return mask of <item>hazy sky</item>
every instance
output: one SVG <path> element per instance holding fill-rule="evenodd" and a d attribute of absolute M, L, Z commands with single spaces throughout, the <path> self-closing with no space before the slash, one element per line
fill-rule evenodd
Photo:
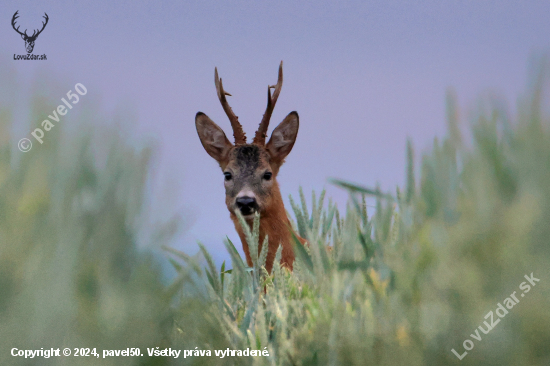
<path fill-rule="evenodd" d="M 229 123 L 216 97 L 214 83 L 214 66 L 218 67 L 226 89 L 233 95 L 229 100 L 250 138 L 253 134 L 266 107 L 266 85 L 276 83 L 278 63 L 284 59 L 284 86 L 273 115 L 270 131 L 292 110 L 297 110 L 301 118 L 298 139 L 279 176 L 283 196 L 296 195 L 301 184 L 306 192 L 326 187 L 329 195 L 342 204 L 346 194 L 326 183 L 326 177 L 336 177 L 393 191 L 404 182 L 406 138 L 411 137 L 419 161 L 421 152 L 428 149 L 434 137 L 445 134 L 445 92 L 451 86 L 457 93 L 463 123 L 468 124 L 468 113 L 480 95 L 492 92 L 507 98 L 513 113 L 517 98 L 525 88 L 531 57 L 550 50 L 550 1 L 306 1 L 174 1 L 170 2 L 148 1 L 21 1 L 3 0 L 0 4 L 0 57 L 11 63 L 23 80 L 31 80 L 37 69 L 44 68 L 59 76 L 59 83 L 69 91 L 77 82 L 83 83 L 91 93 L 101 95 L 104 110 L 112 110 L 121 103 L 131 108 L 137 118 L 131 133 L 146 140 L 154 137 L 160 149 L 155 202 L 161 202 L 163 187 L 174 188 L 176 196 L 170 208 L 195 218 L 193 226 L 175 242 L 175 246 L 193 253 L 197 251 L 196 240 L 202 240 L 218 258 L 224 257 L 222 240 L 226 235 L 239 243 L 224 203 L 223 175 L 216 163 L 204 151 L 195 132 L 194 116 L 197 111 L 205 112 L 231 136 Z M 13 54 L 25 54 L 24 43 L 11 27 L 11 18 L 18 9 L 22 28 L 39 27 L 44 11 L 49 14 L 49 23 L 36 42 L 34 54 L 47 54 L 48 61 L 13 61 Z"/>

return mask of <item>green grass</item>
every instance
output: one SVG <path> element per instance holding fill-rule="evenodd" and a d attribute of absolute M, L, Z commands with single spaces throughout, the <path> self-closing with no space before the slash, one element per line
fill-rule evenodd
<path fill-rule="evenodd" d="M 276 265 L 270 276 L 263 267 L 266 252 L 253 255 L 254 267 L 249 269 L 234 247 L 241 243 L 224 243 L 232 261 L 218 268 L 205 247 L 200 245 L 203 262 L 169 247 L 171 226 L 154 228 L 158 234 L 148 248 L 166 246 L 165 253 L 178 274 L 167 284 L 162 274 L 162 261 L 151 249 L 138 249 L 139 228 L 143 223 L 145 184 L 151 162 L 151 150 L 130 147 L 114 128 L 99 135 L 90 131 L 87 113 L 79 116 L 80 133 L 66 134 L 52 130 L 44 144 L 23 155 L 14 148 L 17 138 L 8 138 L 14 111 L 7 101 L 0 103 L 0 126 L 3 138 L 0 146 L 0 365 L 32 364 L 51 365 L 416 365 L 546 365 L 550 364 L 550 119 L 544 112 L 548 105 L 547 64 L 534 73 L 528 92 L 520 98 L 517 117 L 511 118 L 500 101 L 482 100 L 471 126 L 473 140 L 466 143 L 458 125 L 456 102 L 451 93 L 447 99 L 449 133 L 423 155 L 418 178 L 414 174 L 414 148 L 407 142 L 407 183 L 390 193 L 338 180 L 331 181 L 350 192 L 349 205 L 341 210 L 321 193 L 318 198 L 313 192 L 310 208 L 301 189 L 298 200 L 291 200 L 293 222 L 299 235 L 308 239 L 310 247 L 295 246 L 297 260 L 292 273 Z M 81 358 L 54 358 L 31 361 L 10 356 L 12 347 L 22 349 L 94 347 L 98 350 L 140 347 L 144 357 Z M 488 335 L 480 332 L 480 342 L 469 336 L 514 290 L 520 300 Z M 146 348 L 156 347 L 183 350 L 210 350 L 213 356 L 180 358 L 148 357 Z M 43 80 L 39 80 L 30 118 L 40 122 L 54 101 L 44 97 Z M 214 350 L 268 349 L 270 357 L 215 357 Z M 541 281 L 521 298 L 519 286 L 531 272 Z M 460 362 L 450 349 L 462 354 L 465 339 L 473 340 L 474 347 Z M 368 218 L 365 201 L 367 196 L 377 199 L 374 214 Z M 258 248 L 257 228 L 248 233 L 249 248 Z M 12 86 L 7 75 L 1 75 L 0 97 Z"/>

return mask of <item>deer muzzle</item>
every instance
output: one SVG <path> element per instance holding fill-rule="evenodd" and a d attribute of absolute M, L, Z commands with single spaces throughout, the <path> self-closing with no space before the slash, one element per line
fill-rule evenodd
<path fill-rule="evenodd" d="M 248 196 L 237 197 L 236 202 L 237 208 L 240 210 L 243 216 L 246 216 L 254 214 L 258 209 L 259 207 L 255 198 Z"/>

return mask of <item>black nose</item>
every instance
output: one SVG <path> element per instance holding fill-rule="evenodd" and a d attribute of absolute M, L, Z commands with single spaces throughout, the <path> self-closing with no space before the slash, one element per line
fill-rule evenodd
<path fill-rule="evenodd" d="M 251 197 L 243 196 L 245 197 L 241 197 L 237 198 L 236 202 L 237 206 L 240 210 L 243 215 L 248 215 L 252 213 L 256 210 L 258 206 L 255 199 Z"/>

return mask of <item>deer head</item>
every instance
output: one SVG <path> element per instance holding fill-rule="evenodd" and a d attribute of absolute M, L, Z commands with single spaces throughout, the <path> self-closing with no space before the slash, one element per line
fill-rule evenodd
<path fill-rule="evenodd" d="M 25 42 L 25 45 L 27 53 L 32 53 L 34 47 L 35 41 L 38 36 L 44 29 L 48 22 L 49 18 L 46 12 L 45 14 L 45 22 L 42 22 L 43 26 L 41 30 L 34 30 L 33 34 L 30 36 L 27 35 L 27 29 L 23 33 L 19 31 L 19 25 L 17 28 L 15 27 L 16 19 L 19 18 L 17 10 L 12 19 L 12 26 L 15 31 L 20 34 L 22 38 Z"/>
<path fill-rule="evenodd" d="M 215 82 L 218 98 L 231 123 L 234 137 L 234 145 L 230 142 L 221 128 L 202 112 L 197 113 L 195 123 L 200 140 L 207 153 L 218 162 L 222 170 L 226 195 L 225 202 L 241 238 L 247 259 L 251 266 L 248 247 L 236 218 L 235 211 L 239 210 L 248 222 L 252 220 L 255 213 L 260 212 L 260 244 L 264 235 L 269 235 L 269 244 L 267 268 L 270 271 L 279 242 L 283 245 L 283 262 L 292 267 L 293 255 L 290 232 L 290 227 L 276 178 L 280 168 L 295 143 L 299 126 L 299 118 L 297 112 L 291 112 L 274 130 L 269 141 L 266 143 L 267 130 L 271 116 L 281 90 L 283 81 L 282 61 L 279 68 L 277 85 L 268 86 L 268 97 L 266 110 L 252 143 L 248 144 L 241 124 L 229 105 L 226 97 L 231 95 L 224 90 L 223 84 L 215 68 Z M 270 89 L 274 89 L 273 96 Z"/>

